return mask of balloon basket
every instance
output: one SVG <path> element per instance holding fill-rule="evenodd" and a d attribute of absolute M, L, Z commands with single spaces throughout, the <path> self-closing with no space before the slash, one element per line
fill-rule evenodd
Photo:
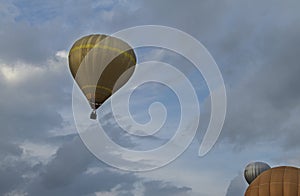
<path fill-rule="evenodd" d="M 90 115 L 90 119 L 94 119 L 93 120 L 97 119 L 97 115 L 96 110 L 93 110 L 91 114 Z"/>

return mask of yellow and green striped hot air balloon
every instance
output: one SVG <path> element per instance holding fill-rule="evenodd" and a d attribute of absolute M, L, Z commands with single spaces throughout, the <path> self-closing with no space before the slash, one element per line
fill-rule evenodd
<path fill-rule="evenodd" d="M 136 57 L 133 49 L 125 42 L 118 38 L 106 35 L 96 34 L 85 36 L 75 41 L 69 53 L 69 67 L 72 75 L 88 101 L 93 111 L 91 115 L 91 119 L 96 119 L 96 109 L 117 90 L 128 81 L 133 73 L 136 62 Z"/>

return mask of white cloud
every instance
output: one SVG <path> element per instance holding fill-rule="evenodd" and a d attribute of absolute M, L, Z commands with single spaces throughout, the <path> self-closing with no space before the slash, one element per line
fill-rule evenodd
<path fill-rule="evenodd" d="M 60 50 L 62 51 L 57 51 L 56 54 L 56 56 L 62 58 L 67 59 L 68 57 L 68 51 L 64 50 Z"/>
<path fill-rule="evenodd" d="M 4 196 L 27 196 L 28 194 L 28 193 L 16 190 L 14 190 L 10 192 L 4 194 Z"/>
<path fill-rule="evenodd" d="M 20 147 L 23 151 L 22 156 L 22 158 L 31 162 L 33 162 L 30 164 L 34 165 L 38 163 L 42 163 L 45 164 L 50 161 L 52 157 L 56 152 L 58 148 L 58 146 L 51 145 L 47 144 L 40 144 L 29 142 L 25 142 L 21 144 Z"/>
<path fill-rule="evenodd" d="M 43 69 L 39 67 L 34 66 L 27 64 L 22 63 L 18 63 L 14 65 L 1 64 L 0 66 L 0 70 L 5 79 L 10 82 L 21 82 L 25 80 L 30 77 L 34 77 L 34 75 L 37 75 L 42 73 Z"/>

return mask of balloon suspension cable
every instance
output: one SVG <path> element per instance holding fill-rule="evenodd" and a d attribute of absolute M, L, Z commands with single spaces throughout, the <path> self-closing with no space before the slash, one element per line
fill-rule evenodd
<path fill-rule="evenodd" d="M 94 119 L 93 120 L 97 119 L 97 116 L 96 109 L 93 109 L 93 110 L 90 115 L 90 119 Z"/>

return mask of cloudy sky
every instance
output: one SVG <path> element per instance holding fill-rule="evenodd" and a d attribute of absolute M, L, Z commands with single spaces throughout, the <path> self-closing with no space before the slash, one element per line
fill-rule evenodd
<path fill-rule="evenodd" d="M 299 121 L 300 111 L 300 38 L 300 2 L 296 0 L 255 0 L 251 1 L 231 0 L 201 0 L 197 1 L 163 0 L 143 1 L 133 0 L 69 0 L 33 1 L 17 0 L 0 0 L 0 84 L 1 90 L 0 109 L 0 195 L 85 195 L 90 196 L 101 195 L 105 196 L 124 195 L 164 195 L 239 196 L 243 194 L 247 186 L 242 174 L 246 164 L 252 161 L 265 161 L 272 166 L 289 165 L 300 167 L 300 141 Z M 198 157 L 198 150 L 209 115 L 209 94 L 201 73 L 196 73 L 192 66 L 182 58 L 159 49 L 137 51 L 139 61 L 154 60 L 163 60 L 181 69 L 189 78 L 197 91 L 198 99 L 203 108 L 198 133 L 189 148 L 176 160 L 164 167 L 149 172 L 128 172 L 111 167 L 100 161 L 89 152 L 77 133 L 72 111 L 72 96 L 73 80 L 69 72 L 67 58 L 68 51 L 75 40 L 81 36 L 93 33 L 111 34 L 125 28 L 148 24 L 169 26 L 184 31 L 199 40 L 211 53 L 219 67 L 225 82 L 228 102 L 226 119 L 219 139 L 210 152 L 203 157 Z M 150 103 L 158 100 L 165 104 L 171 114 L 159 135 L 142 142 L 125 134 L 120 134 L 121 130 L 117 126 L 108 103 L 103 106 L 103 112 L 98 116 L 111 139 L 126 147 L 136 149 L 145 149 L 156 147 L 172 136 L 179 119 L 177 102 L 173 93 L 164 86 L 157 84 L 147 84 L 139 88 L 132 96 L 131 106 L 136 120 L 145 124 L 149 118 L 146 111 Z"/>

